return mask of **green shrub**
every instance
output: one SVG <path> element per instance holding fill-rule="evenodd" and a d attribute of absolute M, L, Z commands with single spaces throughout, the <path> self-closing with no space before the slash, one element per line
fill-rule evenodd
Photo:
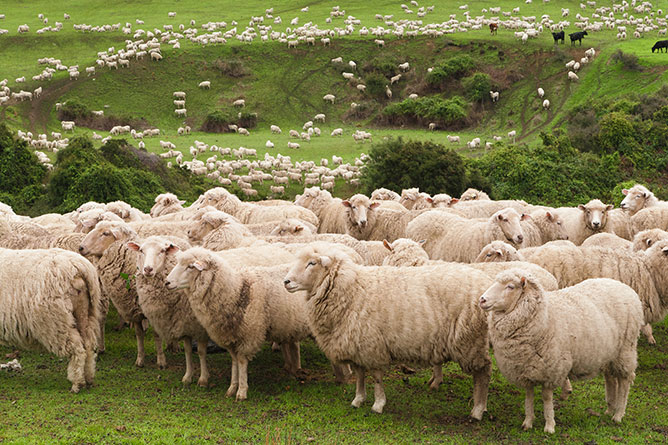
<path fill-rule="evenodd" d="M 426 79 L 428 83 L 435 86 L 440 85 L 449 80 L 460 78 L 466 74 L 475 67 L 475 62 L 468 54 L 460 54 L 449 59 L 433 68 L 431 72 L 427 74 Z"/>
<path fill-rule="evenodd" d="M 488 98 L 489 98 L 489 93 L 491 89 L 491 80 L 489 75 L 485 73 L 476 73 L 472 76 L 462 79 L 462 86 L 467 97 L 472 101 L 481 102 Z"/>
<path fill-rule="evenodd" d="M 645 69 L 639 64 L 639 60 L 637 55 L 632 53 L 625 53 L 618 49 L 610 56 L 610 60 L 614 62 L 618 62 L 622 63 L 623 67 L 628 70 L 635 71 L 642 71 Z"/>
<path fill-rule="evenodd" d="M 37 158 L 29 148 L 26 142 L 16 139 L 4 123 L 0 123 L 0 191 L 10 194 L 18 193 L 26 187 L 42 183 L 46 173 L 46 168 L 40 164 Z"/>
<path fill-rule="evenodd" d="M 370 158 L 363 171 L 362 180 L 366 194 L 370 194 L 376 188 L 385 187 L 399 192 L 403 188 L 418 187 L 423 191 L 432 194 L 444 192 L 457 197 L 468 185 L 467 170 L 464 160 L 455 152 L 441 145 L 426 141 L 405 140 L 401 138 L 391 138 L 378 144 L 373 145 L 369 153 Z"/>
<path fill-rule="evenodd" d="M 371 74 L 366 77 L 365 76 L 366 93 L 375 98 L 380 99 L 385 98 L 385 86 L 389 84 L 388 79 L 382 75 L 378 74 Z"/>
<path fill-rule="evenodd" d="M 443 126 L 460 126 L 464 124 L 467 117 L 468 105 L 464 99 L 458 96 L 448 99 L 444 99 L 434 96 L 429 97 L 420 97 L 416 99 L 405 99 L 404 101 L 388 105 L 383 111 L 383 116 L 392 123 L 397 124 L 413 123 L 436 122 Z"/>
<path fill-rule="evenodd" d="M 599 121 L 600 130 L 598 139 L 599 139 L 601 151 L 610 153 L 617 151 L 623 154 L 630 155 L 634 149 L 639 148 L 635 138 L 637 133 L 632 122 L 632 118 L 628 114 L 621 112 L 613 112 L 605 115 Z"/>
<path fill-rule="evenodd" d="M 59 116 L 60 120 L 67 120 L 74 121 L 78 119 L 86 119 L 91 117 L 92 115 L 91 111 L 82 103 L 75 99 L 70 99 L 63 104 L 59 112 Z"/>
<path fill-rule="evenodd" d="M 225 60 L 221 59 L 217 59 L 212 63 L 213 67 L 217 70 L 223 75 L 235 78 L 239 78 L 248 75 L 248 71 L 241 60 L 233 59 Z"/>
<path fill-rule="evenodd" d="M 394 76 L 397 72 L 397 66 L 399 63 L 395 58 L 391 57 L 384 56 L 382 57 L 376 57 L 367 62 L 363 64 L 362 71 L 368 74 L 374 73 L 383 76 L 387 78 Z"/>
<path fill-rule="evenodd" d="M 235 115 L 232 110 L 215 110 L 207 115 L 201 128 L 202 131 L 220 133 L 233 131 L 227 126 L 236 122 Z"/>

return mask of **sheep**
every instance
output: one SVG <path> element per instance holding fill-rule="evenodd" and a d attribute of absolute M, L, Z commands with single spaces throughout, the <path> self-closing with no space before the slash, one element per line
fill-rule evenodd
<path fill-rule="evenodd" d="M 524 219 L 520 223 L 524 236 L 523 246 L 528 247 L 541 245 L 556 240 L 568 240 L 569 236 L 562 219 L 559 214 L 552 210 L 548 210 L 538 209 L 529 214 L 523 214 Z"/>
<path fill-rule="evenodd" d="M 146 215 L 145 215 L 139 210 L 132 207 L 128 204 L 122 201 L 115 201 L 106 204 L 106 210 L 115 214 L 125 221 L 127 222 L 136 221 L 140 221 L 146 219 Z"/>
<path fill-rule="evenodd" d="M 270 236 L 300 236 L 304 235 L 307 236 L 312 235 L 317 232 L 317 227 L 312 224 L 294 218 L 290 218 L 280 222 L 277 226 L 276 223 L 269 223 L 258 225 L 249 225 L 248 227 L 252 234 L 257 235 L 262 235 L 267 234 Z M 267 232 L 266 228 L 271 228 L 271 230 Z"/>
<path fill-rule="evenodd" d="M 229 351 L 232 358 L 231 384 L 226 393 L 228 397 L 235 396 L 237 401 L 247 399 L 247 364 L 261 348 L 266 339 L 281 343 L 289 370 L 294 373 L 299 367 L 299 341 L 306 339 L 310 333 L 305 310 L 299 299 L 291 298 L 280 284 L 280 278 L 287 270 L 287 266 L 278 266 L 271 268 L 232 268 L 227 261 L 212 252 L 202 248 L 193 248 L 176 254 L 176 265 L 166 278 L 165 284 L 168 289 L 184 289 L 193 311 L 212 339 Z"/>
<path fill-rule="evenodd" d="M 658 241 L 665 239 L 668 239 L 668 232 L 660 229 L 650 229 L 639 232 L 635 235 L 632 242 L 631 250 L 636 251 L 645 251 L 655 243 Z"/>
<path fill-rule="evenodd" d="M 544 110 L 549 110 L 550 106 L 550 101 L 547 99 L 545 99 L 542 104 Z"/>
<path fill-rule="evenodd" d="M 327 95 L 323 96 L 323 100 L 331 102 L 331 104 L 334 104 L 335 100 L 335 96 L 331 94 L 325 94 Z"/>
<path fill-rule="evenodd" d="M 553 390 L 564 383 L 567 378 L 592 378 L 601 373 L 605 374 L 607 411 L 618 424 L 624 415 L 630 386 L 634 380 L 637 363 L 637 338 L 643 321 L 642 310 L 637 293 L 629 286 L 610 279 L 592 279 L 568 288 L 556 291 L 545 291 L 535 278 L 520 268 L 498 274 L 494 283 L 479 299 L 480 308 L 491 313 L 489 320 L 489 333 L 497 364 L 502 374 L 512 383 L 525 389 L 525 417 L 522 427 L 528 429 L 532 428 L 534 417 L 534 387 L 541 384 L 545 421 L 544 432 L 555 433 Z"/>
<path fill-rule="evenodd" d="M 100 323 L 102 308 L 102 298 L 99 281 L 95 268 L 90 262 L 75 253 L 60 249 L 36 250 L 12 250 L 0 248 L 0 282 L 4 283 L 0 290 L 0 343 L 30 349 L 40 346 L 47 351 L 61 357 L 69 358 L 67 377 L 72 384 L 71 391 L 77 394 L 85 385 L 92 385 L 95 373 L 96 350 L 103 342 L 100 331 Z"/>
<path fill-rule="evenodd" d="M 393 191 L 385 188 L 381 188 L 373 191 L 371 195 L 371 200 L 379 200 L 398 201 L 401 199 L 400 195 Z"/>
<path fill-rule="evenodd" d="M 428 194 L 419 192 L 419 188 L 412 188 L 408 189 L 403 189 L 399 201 L 406 209 L 411 210 L 417 210 L 431 208 L 433 203 L 433 200 Z"/>
<path fill-rule="evenodd" d="M 281 134 L 282 132 L 279 126 L 273 125 L 270 126 L 271 133 L 277 134 Z"/>
<path fill-rule="evenodd" d="M 453 198 L 449 195 L 445 193 L 441 193 L 433 196 L 431 204 L 433 208 L 449 208 L 460 201 L 458 198 Z"/>
<path fill-rule="evenodd" d="M 572 71 L 570 71 L 566 74 L 568 75 L 568 79 L 572 81 L 578 81 L 579 79 L 579 77 Z"/>
<path fill-rule="evenodd" d="M 644 186 L 640 184 L 636 184 L 629 189 L 623 189 L 622 192 L 625 196 L 620 205 L 620 208 L 625 211 L 631 216 L 633 216 L 642 209 L 657 206 L 662 206 L 667 204 L 663 201 L 658 200 L 653 193 Z"/>
<path fill-rule="evenodd" d="M 543 98 L 545 93 L 544 89 L 539 87 L 537 91 L 538 92 L 538 96 L 541 98 Z"/>
<path fill-rule="evenodd" d="M 245 224 L 282 220 L 288 218 L 297 218 L 318 226 L 318 219 L 316 215 L 309 210 L 293 205 L 285 205 L 265 207 L 243 202 L 223 188 L 218 187 L 209 190 L 204 193 L 199 207 L 210 205 L 219 209 L 235 217 Z"/>
<path fill-rule="evenodd" d="M 605 204 L 595 198 L 584 205 L 580 204 L 577 208 L 567 207 L 562 207 L 555 210 L 558 215 L 562 217 L 564 227 L 568 235 L 568 239 L 576 245 L 580 245 L 587 237 L 600 232 L 612 232 L 611 227 L 607 226 L 609 212 L 614 206 Z"/>
<path fill-rule="evenodd" d="M 243 99 L 238 99 L 233 102 L 233 106 L 238 107 L 245 107 L 245 100 Z"/>
<path fill-rule="evenodd" d="M 111 222 L 101 222 L 82 240 L 78 250 L 80 254 L 94 262 L 99 274 L 105 296 L 112 301 L 117 310 L 120 317 L 134 326 L 137 345 L 137 355 L 134 366 L 143 367 L 145 363 L 144 339 L 145 331 L 144 321 L 147 319 L 138 303 L 138 298 L 135 285 L 129 285 L 136 270 L 136 255 L 126 249 L 125 243 L 137 238 L 137 234 L 126 224 Z M 155 338 L 158 367 L 162 369 L 166 368 L 166 360 L 162 346 L 162 340 L 156 333 Z"/>
<path fill-rule="evenodd" d="M 401 74 L 397 74 L 397 75 L 391 77 L 390 80 L 391 84 L 398 83 L 402 76 Z"/>
<path fill-rule="evenodd" d="M 483 247 L 494 240 L 508 240 L 516 245 L 521 245 L 524 240 L 524 236 L 520 221 L 526 219 L 526 215 L 521 216 L 516 210 L 508 208 L 497 212 L 486 220 L 471 220 L 440 210 L 428 211 L 418 216 L 407 225 L 405 232 L 407 237 L 417 241 L 426 240 L 424 247 L 430 258 L 449 261 L 466 262 L 473 262 Z"/>
<path fill-rule="evenodd" d="M 491 200 L 488 194 L 482 191 L 477 190 L 472 188 L 469 188 L 460 196 L 459 201 L 485 200 Z"/>
<path fill-rule="evenodd" d="M 209 81 L 203 81 L 198 84 L 199 89 L 200 88 L 205 89 L 210 89 L 211 85 L 211 82 Z"/>
<path fill-rule="evenodd" d="M 167 274 L 175 264 L 174 258 L 170 255 L 178 250 L 184 250 L 190 247 L 188 243 L 177 238 L 172 238 L 153 236 L 142 241 L 129 241 L 126 246 L 129 250 L 137 252 L 136 259 L 137 272 L 136 285 L 139 306 L 161 339 L 170 343 L 175 340 L 183 339 L 186 362 L 186 371 L 182 379 L 183 384 L 191 384 L 193 371 L 192 360 L 192 339 L 196 339 L 198 346 L 197 350 L 200 361 L 200 375 L 197 385 L 207 387 L 209 374 L 206 362 L 206 345 L 209 339 L 205 329 L 197 320 L 193 311 L 190 306 L 186 293 L 182 291 L 172 292 L 166 285 Z"/>
<path fill-rule="evenodd" d="M 154 218 L 165 215 L 182 211 L 183 209 L 182 205 L 186 202 L 178 199 L 177 196 L 171 193 L 165 193 L 157 196 L 154 201 L 155 202 L 154 206 L 150 209 L 150 216 Z"/>
<path fill-rule="evenodd" d="M 70 233 L 68 234 L 57 234 L 35 237 L 36 236 L 17 235 L 7 238 L 0 238 L 0 247 L 11 249 L 46 249 L 57 248 L 77 252 L 80 244 L 85 236 L 83 233 Z"/>
<path fill-rule="evenodd" d="M 386 239 L 391 241 L 404 236 L 407 224 L 426 210 L 407 211 L 403 209 L 399 211 L 391 209 L 386 201 L 381 208 L 381 202 L 374 202 L 364 195 L 356 194 L 347 200 L 341 201 L 345 209 L 345 223 L 346 233 L 359 240 L 370 240 L 380 241 Z"/>
<path fill-rule="evenodd" d="M 606 248 L 624 250 L 622 249 L 631 250 L 632 242 L 616 235 L 612 233 L 604 232 L 595 234 L 585 239 L 581 245 L 583 247 L 590 247 L 597 246 Z"/>
<path fill-rule="evenodd" d="M 450 360 L 457 361 L 464 372 L 474 375 L 474 405 L 470 416 L 479 420 L 486 409 L 486 395 L 491 372 L 485 318 L 475 306 L 475 301 L 480 293 L 491 281 L 485 274 L 463 265 L 434 266 L 419 268 L 370 267 L 356 265 L 344 254 L 336 249 L 310 246 L 303 249 L 284 280 L 285 288 L 290 292 L 306 291 L 306 307 L 312 332 L 319 346 L 333 363 L 351 363 L 357 378 L 357 391 L 351 406 L 358 407 L 365 401 L 364 372 L 369 369 L 375 378 L 375 399 L 372 411 L 382 413 L 386 400 L 382 383 L 383 370 L 393 361 L 413 362 L 434 365 Z M 364 314 L 364 323 L 360 322 L 360 314 Z"/>
<path fill-rule="evenodd" d="M 498 102 L 500 93 L 498 92 L 490 91 L 490 95 L 492 102 Z"/>
<path fill-rule="evenodd" d="M 513 131 L 508 132 L 508 135 L 507 133 L 508 138 L 513 140 L 513 143 L 515 143 L 516 137 L 516 130 L 511 130 Z"/>
<path fill-rule="evenodd" d="M 447 135 L 447 140 L 452 143 L 459 143 L 460 141 L 460 136 L 457 136 Z"/>

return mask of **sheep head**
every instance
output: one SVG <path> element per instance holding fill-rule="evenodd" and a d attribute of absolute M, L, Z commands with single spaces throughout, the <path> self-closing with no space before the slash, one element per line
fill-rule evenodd
<path fill-rule="evenodd" d="M 515 210 L 511 208 L 507 208 L 502 210 L 501 210 L 492 215 L 491 222 L 499 226 L 507 240 L 512 243 L 518 245 L 522 244 L 524 239 L 523 231 L 519 221 L 527 219 L 530 217 L 525 214 L 521 215 Z"/>
<path fill-rule="evenodd" d="M 346 207 L 349 223 L 354 227 L 361 229 L 366 228 L 369 221 L 373 219 L 373 210 L 377 208 L 381 203 L 371 201 L 369 198 L 361 194 L 357 194 L 352 196 L 349 200 L 342 201 L 343 206 Z"/>
<path fill-rule="evenodd" d="M 493 242 L 484 247 L 479 255 L 474 262 L 497 262 L 520 261 L 520 257 L 516 249 L 511 245 L 502 241 L 493 241 Z"/>
<path fill-rule="evenodd" d="M 647 201 L 654 198 L 654 194 L 644 186 L 636 183 L 631 189 L 623 189 L 622 192 L 625 196 L 621 203 L 620 207 L 625 211 L 629 212 L 630 215 L 633 215 L 642 209 L 646 207 Z"/>
<path fill-rule="evenodd" d="M 607 222 L 607 212 L 613 208 L 613 205 L 607 205 L 596 199 L 589 201 L 586 205 L 579 205 L 578 207 L 583 213 L 585 224 L 588 228 L 594 231 L 599 231 L 603 229 Z"/>
<path fill-rule="evenodd" d="M 179 248 L 166 238 L 158 236 L 151 236 L 141 243 L 131 241 L 126 244 L 128 249 L 138 252 L 137 261 L 137 269 L 138 273 L 147 277 L 152 277 L 161 272 L 164 268 L 167 257 L 167 255 L 175 253 Z"/>
<path fill-rule="evenodd" d="M 496 276 L 495 281 L 485 292 L 479 299 L 479 307 L 488 313 L 490 311 L 498 313 L 509 313 L 514 310 L 526 300 L 530 293 L 526 292 L 529 287 L 534 286 L 539 286 L 533 277 L 520 269 L 512 269 L 500 273 Z"/>
<path fill-rule="evenodd" d="M 134 238 L 138 235 L 128 225 L 122 222 L 100 221 L 94 229 L 90 231 L 82 241 L 78 252 L 84 256 L 92 256 L 101 257 L 108 248 L 116 241 L 126 241 Z"/>

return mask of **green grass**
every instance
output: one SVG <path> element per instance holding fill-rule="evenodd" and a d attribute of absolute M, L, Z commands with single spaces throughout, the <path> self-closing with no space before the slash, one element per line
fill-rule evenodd
<path fill-rule="evenodd" d="M 643 337 L 639 342 L 639 369 L 630 394 L 627 413 L 621 425 L 614 424 L 604 412 L 604 384 L 602 378 L 574 383 L 574 392 L 569 400 L 555 402 L 557 432 L 553 437 L 543 433 L 542 403 L 536 402 L 536 422 L 533 430 L 525 432 L 520 429 L 523 418 L 523 392 L 507 383 L 495 366 L 490 388 L 488 414 L 481 422 L 470 421 L 472 380 L 453 364 L 446 365 L 444 383 L 437 392 L 426 389 L 430 372 L 422 369 L 416 375 L 404 375 L 395 367 L 385 374 L 388 402 L 382 415 L 371 413 L 372 396 L 359 410 L 348 405 L 354 396 L 354 384 L 336 385 L 325 357 L 311 340 L 302 345 L 302 363 L 307 375 L 302 381 L 294 380 L 282 370 L 282 358 L 266 346 L 249 365 L 249 400 L 239 403 L 224 397 L 229 381 L 230 360 L 227 353 L 209 355 L 211 388 L 185 387 L 179 382 L 184 370 L 183 354 L 168 353 L 168 370 L 157 370 L 152 339 L 147 340 L 147 366 L 141 370 L 134 367 L 135 343 L 132 330 L 112 331 L 117 319 L 113 310 L 107 324 L 107 352 L 99 358 L 95 387 L 75 395 L 68 392 L 70 386 L 65 377 L 66 362 L 46 353 L 22 351 L 20 358 L 24 371 L 18 374 L 0 373 L 0 441 L 11 443 L 59 441 L 71 443 L 235 443 L 305 443 L 313 439 L 318 443 L 538 443 L 591 442 L 600 443 L 665 443 L 668 438 L 668 400 L 666 393 L 668 358 L 668 321 L 655 326 L 656 347 L 648 347 Z M 12 350 L 0 347 L 2 357 Z"/>

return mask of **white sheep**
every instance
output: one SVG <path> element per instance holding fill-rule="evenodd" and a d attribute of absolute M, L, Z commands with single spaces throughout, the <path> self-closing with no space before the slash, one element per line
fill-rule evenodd
<path fill-rule="evenodd" d="M 383 371 L 392 361 L 411 362 L 432 365 L 451 360 L 458 362 L 465 372 L 474 375 L 474 406 L 471 412 L 473 418 L 480 419 L 486 408 L 487 389 L 491 371 L 484 314 L 474 304 L 480 292 L 492 282 L 485 274 L 463 265 L 434 266 L 423 268 L 368 267 L 356 265 L 345 254 L 332 247 L 310 246 L 303 249 L 284 280 L 285 288 L 290 292 L 306 291 L 306 307 L 312 332 L 318 344 L 332 363 L 351 363 L 355 371 L 357 386 L 352 406 L 359 408 L 366 398 L 364 375 L 366 370 L 371 371 L 375 381 L 375 399 L 372 411 L 382 413 L 386 401 L 382 380 Z M 467 320 L 457 324 L 456 320 Z"/>
<path fill-rule="evenodd" d="M 327 95 L 323 96 L 323 100 L 331 102 L 331 104 L 334 104 L 335 100 L 335 96 L 332 94 L 325 94 Z"/>
<path fill-rule="evenodd" d="M 635 184 L 631 189 L 623 189 L 622 192 L 625 196 L 620 205 L 621 209 L 629 213 L 630 217 L 634 215 L 642 209 L 650 207 L 666 205 L 665 201 L 660 201 L 651 191 L 641 184 Z"/>
<path fill-rule="evenodd" d="M 156 218 L 160 216 L 169 214 L 179 212 L 183 210 L 182 205 L 186 202 L 183 200 L 179 200 L 177 196 L 171 193 L 165 193 L 157 196 L 154 201 L 155 202 L 154 206 L 150 209 L 150 217 Z"/>
<path fill-rule="evenodd" d="M 209 81 L 203 81 L 198 84 L 199 89 L 200 88 L 205 89 L 210 89 L 211 85 L 211 82 Z"/>
<path fill-rule="evenodd" d="M 497 91 L 490 91 L 490 96 L 492 100 L 492 102 L 498 102 L 500 93 Z"/>
<path fill-rule="evenodd" d="M 545 93 L 544 89 L 539 87 L 537 91 L 538 93 L 539 98 L 543 98 Z"/>
<path fill-rule="evenodd" d="M 238 99 L 233 102 L 233 106 L 238 107 L 245 107 L 245 100 L 243 99 Z"/>
<path fill-rule="evenodd" d="M 0 343 L 30 349 L 38 346 L 55 355 L 69 358 L 67 377 L 72 384 L 71 391 L 77 393 L 81 388 L 94 383 L 96 350 L 103 342 L 100 331 L 102 299 L 98 276 L 94 266 L 78 254 L 60 249 L 38 250 L 12 250 L 0 248 L 0 282 L 4 283 L 0 288 Z"/>
<path fill-rule="evenodd" d="M 541 384 L 545 421 L 544 432 L 555 433 L 553 389 L 564 384 L 567 378 L 592 378 L 601 373 L 605 375 L 607 414 L 611 414 L 614 421 L 619 423 L 624 415 L 630 386 L 633 382 L 637 365 L 637 338 L 643 321 L 642 310 L 638 296 L 629 286 L 610 279 L 592 279 L 562 290 L 546 292 L 536 279 L 519 268 L 498 275 L 494 283 L 480 298 L 480 308 L 491 313 L 489 321 L 489 332 L 497 364 L 502 374 L 512 383 L 525 389 L 525 417 L 522 427 L 528 429 L 532 428 L 534 417 L 534 387 Z"/>
<path fill-rule="evenodd" d="M 584 205 L 580 205 L 576 208 L 570 207 L 562 207 L 555 210 L 563 220 L 565 229 L 568 235 L 568 239 L 576 245 L 580 245 L 587 238 L 592 235 L 603 231 L 608 232 L 612 232 L 611 228 L 607 225 L 609 212 L 614 206 L 605 204 L 595 198 Z"/>
<path fill-rule="evenodd" d="M 282 132 L 279 126 L 273 125 L 270 126 L 271 133 L 277 134 L 281 134 Z"/>
<path fill-rule="evenodd" d="M 569 71 L 568 74 L 568 79 L 572 81 L 578 81 L 579 79 L 579 78 L 576 73 L 572 72 L 574 71 Z"/>
<path fill-rule="evenodd" d="M 542 104 L 542 105 L 545 110 L 549 110 L 550 106 L 550 101 L 547 99 L 545 99 Z"/>

